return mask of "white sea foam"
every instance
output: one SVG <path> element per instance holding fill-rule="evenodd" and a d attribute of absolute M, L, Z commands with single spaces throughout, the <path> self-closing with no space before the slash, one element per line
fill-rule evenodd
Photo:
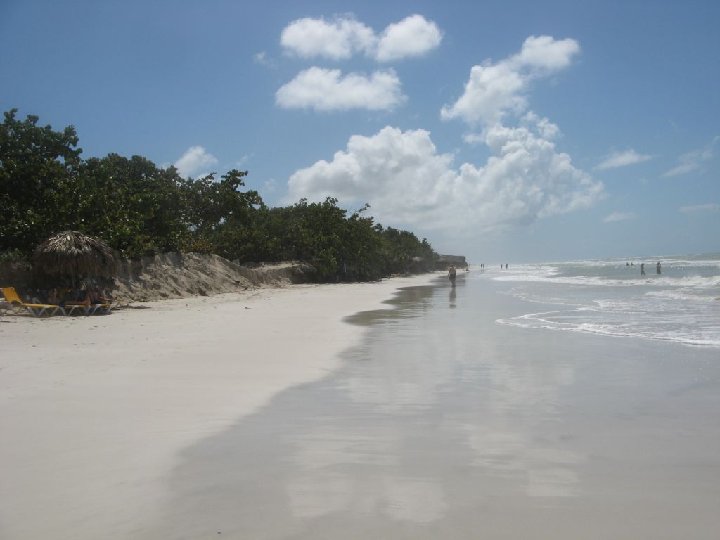
<path fill-rule="evenodd" d="M 601 276 L 571 276 L 554 274 L 549 272 L 528 273 L 517 272 L 515 273 L 493 277 L 495 281 L 549 283 L 584 286 L 615 287 L 647 286 L 660 287 L 668 286 L 677 287 L 720 288 L 720 277 L 714 276 L 682 276 L 676 277 L 651 275 L 620 278 L 616 278 Z"/>
<path fill-rule="evenodd" d="M 496 280 L 515 283 L 507 293 L 528 302 L 557 306 L 557 310 L 526 314 L 497 322 L 525 328 L 537 328 L 581 332 L 611 336 L 637 337 L 674 342 L 693 346 L 720 347 L 720 256 L 707 255 L 698 257 L 662 257 L 662 273 L 658 275 L 654 264 L 646 263 L 646 276 L 640 276 L 639 258 L 629 258 L 635 266 L 627 266 L 625 260 L 588 260 L 536 265 L 518 265 L 492 278 Z"/>
<path fill-rule="evenodd" d="M 553 318 L 547 317 L 548 313 L 535 313 L 507 319 L 497 319 L 497 323 L 524 328 L 543 329 L 589 333 L 614 337 L 631 337 L 673 342 L 685 345 L 720 348 L 720 327 L 708 327 L 703 330 L 689 327 L 685 330 L 667 328 L 663 330 L 661 326 L 624 324 L 617 322 L 588 322 L 578 318 L 557 316 Z"/>
<path fill-rule="evenodd" d="M 644 294 L 649 297 L 651 297 L 669 300 L 696 302 L 715 302 L 719 299 L 711 293 L 715 292 L 716 295 L 718 291 L 704 291 L 709 294 L 703 294 L 696 289 L 692 289 L 680 288 L 682 289 L 673 290 L 669 289 L 657 291 L 650 291 Z"/>

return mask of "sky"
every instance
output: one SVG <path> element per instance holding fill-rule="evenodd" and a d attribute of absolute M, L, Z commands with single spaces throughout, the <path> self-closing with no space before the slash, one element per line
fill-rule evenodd
<path fill-rule="evenodd" d="M 384 1 L 79 0 L 0 0 L 0 109 L 17 108 L 20 119 L 32 113 L 57 130 L 75 125 L 84 157 L 143 155 L 159 166 L 175 165 L 183 176 L 196 177 L 235 169 L 248 170 L 247 188 L 257 190 L 270 207 L 335 196 L 350 212 L 369 204 L 368 213 L 385 226 L 411 230 L 441 253 L 465 255 L 471 263 L 552 261 L 612 257 L 640 257 L 720 251 L 720 3 L 715 0 L 399 1 Z"/>

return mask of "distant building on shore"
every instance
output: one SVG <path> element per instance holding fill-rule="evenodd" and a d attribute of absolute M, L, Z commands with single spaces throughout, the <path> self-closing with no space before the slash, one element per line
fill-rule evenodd
<path fill-rule="evenodd" d="M 453 255 L 439 255 L 435 266 L 436 270 L 446 270 L 451 264 L 458 268 L 467 268 L 468 266 L 465 256 Z"/>

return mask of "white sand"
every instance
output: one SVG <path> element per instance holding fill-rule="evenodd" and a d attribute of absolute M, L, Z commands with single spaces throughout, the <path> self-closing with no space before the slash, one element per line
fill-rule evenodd
<path fill-rule="evenodd" d="M 340 352 L 358 341 L 363 329 L 341 322 L 343 317 L 359 311 L 380 308 L 398 287 L 428 283 L 432 275 L 387 280 L 376 284 L 305 286 L 150 303 L 150 309 L 128 309 L 103 317 L 58 317 L 42 320 L 16 316 L 0 317 L 0 539 L 95 539 L 132 538 L 134 530 L 153 517 L 158 504 L 164 499 L 165 480 L 182 449 L 223 429 L 267 403 L 277 393 L 290 386 L 318 379 L 339 365 Z"/>

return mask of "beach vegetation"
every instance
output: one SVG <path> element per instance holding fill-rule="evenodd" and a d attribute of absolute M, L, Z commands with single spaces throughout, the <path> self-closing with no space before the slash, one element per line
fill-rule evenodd
<path fill-rule="evenodd" d="M 215 172 L 199 178 L 183 178 L 174 166 L 159 167 L 143 156 L 124 157 L 113 152 L 104 157 L 82 158 L 77 134 L 73 125 L 59 131 L 38 124 L 38 117 L 30 115 L 24 120 L 17 119 L 17 109 L 5 112 L 0 132 L 0 259 L 26 259 L 41 242 L 59 231 L 74 230 L 103 240 L 109 247 L 130 258 L 172 251 L 210 253 L 241 263 L 256 262 L 304 261 L 314 266 L 319 281 L 354 281 L 373 280 L 392 274 L 433 270 L 437 256 L 426 239 L 419 240 L 412 232 L 383 227 L 368 215 L 368 205 L 352 213 L 340 206 L 337 199 L 330 197 L 319 203 L 303 199 L 289 206 L 267 207 L 258 191 L 245 189 L 247 171 L 231 170 L 219 176 Z"/>

